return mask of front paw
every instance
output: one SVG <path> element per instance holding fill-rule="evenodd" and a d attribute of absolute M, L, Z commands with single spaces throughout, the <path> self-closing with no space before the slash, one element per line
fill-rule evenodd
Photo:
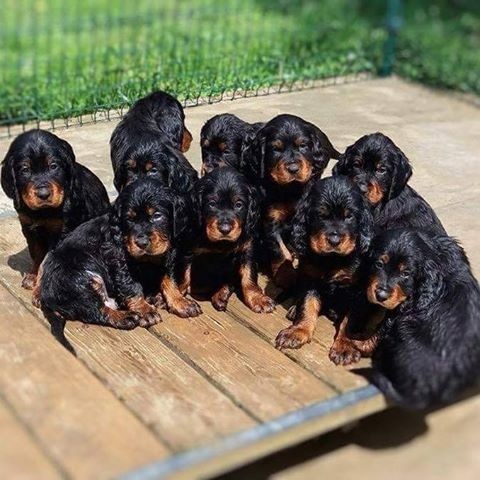
<path fill-rule="evenodd" d="M 22 282 L 21 284 L 23 288 L 29 290 L 33 290 L 36 284 L 37 280 L 37 274 L 32 273 L 28 273 L 23 276 Z"/>
<path fill-rule="evenodd" d="M 229 298 L 224 295 L 216 293 L 216 294 L 212 296 L 211 301 L 213 307 L 218 311 L 226 311 L 228 303 Z"/>
<path fill-rule="evenodd" d="M 112 326 L 119 329 L 130 330 L 135 328 L 140 325 L 141 318 L 139 314 L 135 312 L 131 311 L 127 311 L 124 316 L 120 319 L 116 320 Z"/>
<path fill-rule="evenodd" d="M 162 321 L 162 319 L 160 315 L 156 310 L 154 307 L 153 310 L 154 311 L 141 315 L 139 323 L 139 326 L 146 328 L 148 328 Z"/>
<path fill-rule="evenodd" d="M 199 316 L 202 312 L 200 305 L 196 301 L 182 297 L 182 298 L 178 300 L 173 304 L 169 306 L 169 312 L 173 313 L 182 318 L 186 318 L 195 317 Z"/>
<path fill-rule="evenodd" d="M 266 295 L 262 293 L 258 293 L 248 300 L 247 305 L 250 309 L 256 313 L 270 313 L 274 311 L 275 307 L 275 303 L 273 299 Z"/>
<path fill-rule="evenodd" d="M 37 308 L 41 308 L 40 292 L 39 289 L 35 288 L 33 289 L 31 301 L 33 306 Z"/>
<path fill-rule="evenodd" d="M 159 293 L 159 294 L 147 297 L 146 300 L 150 305 L 152 305 L 158 310 L 164 309 L 166 306 L 166 304 L 162 294 Z"/>
<path fill-rule="evenodd" d="M 345 366 L 353 364 L 358 362 L 361 358 L 361 352 L 355 348 L 352 342 L 345 340 L 335 341 L 332 346 L 329 353 L 329 357 L 332 362 L 337 365 L 341 365 Z"/>
<path fill-rule="evenodd" d="M 275 343 L 276 348 L 280 350 L 289 348 L 290 349 L 297 349 L 308 343 L 312 341 L 313 333 L 300 325 L 293 325 L 280 331 L 276 338 Z"/>

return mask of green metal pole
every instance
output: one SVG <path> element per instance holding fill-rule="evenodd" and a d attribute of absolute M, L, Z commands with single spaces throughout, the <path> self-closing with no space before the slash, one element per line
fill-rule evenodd
<path fill-rule="evenodd" d="M 387 38 L 384 47 L 383 63 L 380 69 L 380 76 L 387 76 L 392 75 L 395 58 L 396 50 L 397 36 L 403 22 L 402 12 L 403 8 L 403 0 L 387 0 L 386 26 L 387 32 Z"/>

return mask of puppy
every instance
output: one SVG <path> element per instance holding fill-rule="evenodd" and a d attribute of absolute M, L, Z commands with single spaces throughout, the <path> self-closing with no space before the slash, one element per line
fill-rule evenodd
<path fill-rule="evenodd" d="M 204 280 L 198 280 L 203 276 L 213 288 L 215 292 L 211 298 L 213 306 L 220 311 L 226 310 L 229 298 L 237 287 L 240 291 L 244 302 L 253 311 L 259 313 L 273 312 L 274 301 L 262 292 L 257 282 L 257 265 L 255 255 L 259 209 L 256 191 L 247 182 L 246 178 L 230 166 L 211 171 L 199 180 L 196 186 L 196 195 L 199 212 L 199 232 L 194 250 L 194 259 L 192 275 L 194 284 L 203 284 Z"/>
<path fill-rule="evenodd" d="M 239 170 L 241 154 L 243 148 L 246 140 L 254 135 L 265 123 L 257 123 L 251 124 L 244 121 L 232 114 L 225 113 L 210 118 L 203 126 L 201 130 L 201 138 L 200 142 L 202 154 L 202 175 L 210 172 L 215 168 L 229 165 Z"/>
<path fill-rule="evenodd" d="M 192 137 L 184 122 L 185 116 L 181 104 L 172 96 L 164 92 L 158 91 L 136 102 L 115 129 L 110 139 L 111 159 L 114 172 L 114 185 L 119 192 L 127 185 L 133 182 L 140 176 L 147 176 L 161 179 L 165 185 L 173 188 L 182 193 L 190 190 L 198 175 L 183 154 L 189 149 Z"/>
<path fill-rule="evenodd" d="M 409 227 L 429 228 L 434 232 L 446 234 L 440 221 L 429 204 L 412 188 L 407 183 L 412 174 L 412 169 L 406 156 L 393 142 L 390 138 L 379 132 L 361 137 L 352 145 L 348 147 L 333 169 L 333 174 L 345 175 L 351 178 L 358 186 L 372 206 L 376 230 L 379 232 L 387 229 Z"/>
<path fill-rule="evenodd" d="M 183 237 L 188 233 L 189 210 L 184 200 L 155 179 L 141 179 L 122 190 L 111 212 L 83 224 L 65 238 L 45 259 L 41 281 L 41 307 L 47 317 L 62 321 L 73 320 L 125 329 L 141 326 L 147 327 L 161 320 L 156 308 L 145 301 L 145 295 L 155 295 L 165 301 L 169 310 L 183 317 L 199 315 L 200 310 L 195 301 L 184 298 L 178 285 L 178 279 L 185 276 L 186 261 L 181 245 Z"/>
<path fill-rule="evenodd" d="M 346 178 L 338 176 L 311 180 L 297 206 L 295 215 L 292 221 L 292 231 L 291 246 L 299 259 L 299 272 L 300 292 L 296 304 L 289 311 L 287 318 L 293 321 L 293 325 L 281 331 L 276 338 L 276 347 L 280 349 L 289 348 L 298 348 L 312 340 L 318 316 L 324 314 L 337 323 L 342 318 L 336 342 L 340 344 L 352 313 L 359 314 L 359 300 L 362 295 L 360 290 L 357 286 L 362 257 L 368 249 L 373 233 L 373 222 L 369 207 L 358 188 Z M 351 348 L 349 352 L 337 351 L 338 355 L 350 355 L 361 356 Z"/>
<path fill-rule="evenodd" d="M 364 340 L 351 340 L 356 348 L 365 356 L 373 355 L 373 381 L 389 399 L 407 408 L 423 408 L 450 401 L 462 390 L 480 379 L 480 288 L 473 275 L 465 252 L 452 237 L 421 230 L 403 229 L 389 231 L 374 239 L 371 255 L 370 270 L 366 287 L 368 300 L 382 307 L 385 311 L 385 318 L 375 334 Z"/>
<path fill-rule="evenodd" d="M 85 221 L 106 212 L 110 206 L 107 193 L 101 181 L 87 168 L 77 163 L 71 146 L 64 140 L 49 132 L 41 130 L 30 130 L 18 136 L 12 143 L 2 163 L 1 174 L 2 187 L 7 196 L 12 199 L 19 218 L 33 264 L 32 270 L 23 277 L 22 286 L 27 289 L 33 289 L 36 285 L 36 281 L 39 268 L 47 252 L 56 245 L 60 238 Z"/>
<path fill-rule="evenodd" d="M 276 117 L 259 130 L 242 154 L 242 170 L 246 172 L 248 177 L 259 186 L 263 199 L 263 223 L 265 254 L 268 258 L 274 281 L 281 286 L 287 287 L 291 285 L 294 275 L 292 255 L 285 243 L 288 232 L 288 225 L 306 184 L 312 177 L 321 175 L 331 158 L 338 158 L 339 154 L 334 148 L 324 133 L 314 125 L 294 115 L 283 114 Z"/>

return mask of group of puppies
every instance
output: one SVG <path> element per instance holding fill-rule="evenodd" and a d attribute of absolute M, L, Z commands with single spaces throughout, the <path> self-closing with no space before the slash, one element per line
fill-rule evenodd
<path fill-rule="evenodd" d="M 254 313 L 271 313 L 276 303 L 257 285 L 258 270 L 265 272 L 273 282 L 297 298 L 286 316 L 293 324 L 279 332 L 275 342 L 278 349 L 298 348 L 312 340 L 318 316 L 324 314 L 335 323 L 337 332 L 329 355 L 333 363 L 345 365 L 357 362 L 361 356 L 372 356 L 372 380 L 391 399 L 405 407 L 420 408 L 447 401 L 478 378 L 480 370 L 480 291 L 463 250 L 446 232 L 430 205 L 407 184 L 413 172 L 407 158 L 392 140 L 379 132 L 361 137 L 341 155 L 319 128 L 297 116 L 282 114 L 265 123 L 250 124 L 229 113 L 208 119 L 201 131 L 202 166 L 201 179 L 184 155 L 192 140 L 180 102 L 164 92 L 156 92 L 136 102 L 115 129 L 110 142 L 115 187 L 120 194 L 111 206 L 104 186 L 92 172 L 76 162 L 71 145 L 48 131 L 31 130 L 15 138 L 2 163 L 1 182 L 5 193 L 13 200 L 33 263 L 32 270 L 23 277 L 22 286 L 32 290 L 32 301 L 56 325 L 74 320 L 120 328 L 148 327 L 160 321 L 160 308 L 185 318 L 199 316 L 202 307 L 191 296 L 208 295 L 215 309 L 224 311 L 234 291 Z M 331 158 L 337 160 L 331 177 L 321 178 Z"/>

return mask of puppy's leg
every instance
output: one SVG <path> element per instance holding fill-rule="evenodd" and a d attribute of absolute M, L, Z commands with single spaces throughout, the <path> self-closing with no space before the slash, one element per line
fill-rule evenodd
<path fill-rule="evenodd" d="M 29 251 L 33 264 L 30 272 L 25 274 L 22 280 L 22 287 L 29 290 L 34 289 L 37 282 L 37 276 L 40 266 L 43 261 L 48 250 L 47 244 L 35 234 L 22 226 L 23 232 L 26 238 Z"/>
<path fill-rule="evenodd" d="M 227 308 L 228 301 L 234 290 L 233 286 L 229 284 L 225 284 L 219 289 L 215 292 L 211 299 L 211 302 L 214 308 L 219 311 L 225 311 Z"/>
<path fill-rule="evenodd" d="M 292 348 L 299 348 L 312 340 L 316 326 L 317 320 L 321 310 L 321 300 L 316 290 L 311 289 L 298 301 L 295 310 L 295 319 L 293 325 L 280 331 L 276 338 L 275 344 L 277 349 Z"/>
<path fill-rule="evenodd" d="M 251 310 L 257 313 L 271 313 L 275 307 L 275 301 L 263 293 L 262 289 L 258 285 L 257 281 L 258 277 L 256 269 L 253 263 L 247 260 L 240 264 L 239 270 L 241 289 L 244 302 Z"/>
<path fill-rule="evenodd" d="M 349 315 L 347 314 L 338 326 L 334 341 L 329 353 L 330 360 L 337 365 L 349 365 L 358 362 L 361 357 L 361 352 L 356 347 L 351 339 L 347 337 L 347 331 L 349 320 Z"/>
<path fill-rule="evenodd" d="M 286 289 L 294 285 L 296 278 L 296 272 L 293 266 L 293 258 L 291 253 L 285 244 L 279 232 L 275 234 L 275 242 L 271 243 L 271 254 L 272 258 L 271 265 L 272 276 L 274 281 L 278 286 Z"/>

